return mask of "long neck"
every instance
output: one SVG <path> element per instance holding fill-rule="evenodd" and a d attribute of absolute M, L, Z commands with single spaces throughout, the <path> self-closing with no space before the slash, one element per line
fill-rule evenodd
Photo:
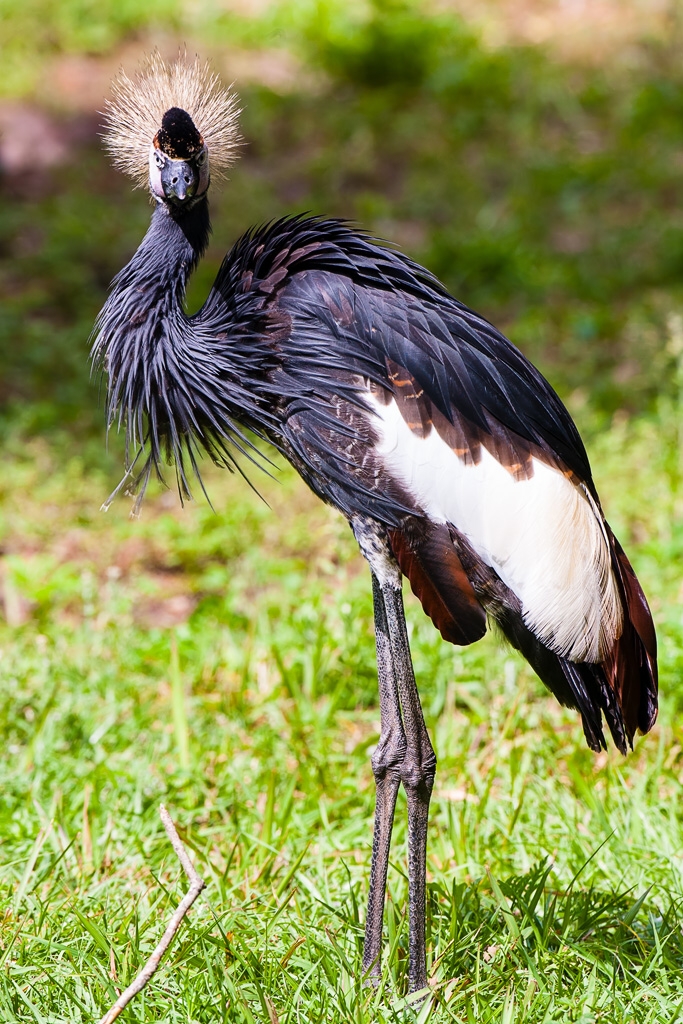
<path fill-rule="evenodd" d="M 243 336 L 246 323 L 235 324 L 233 311 L 216 290 L 198 316 L 185 316 L 183 303 L 187 281 L 206 247 L 210 231 L 208 204 L 205 197 L 178 219 L 161 203 L 155 211 L 147 234 L 129 264 L 115 277 L 110 295 L 97 321 L 93 361 L 108 373 L 107 426 L 125 424 L 127 478 L 136 470 L 130 490 L 143 493 L 153 469 L 161 478 L 163 462 L 173 462 L 181 493 L 190 494 L 186 461 L 198 477 L 197 454 L 203 448 L 215 462 L 234 463 L 233 446 L 247 453 L 253 447 L 237 424 L 259 428 L 264 419 L 253 389 L 243 385 L 245 362 L 253 368 L 259 334 L 251 344 L 240 345 L 237 336 Z"/>
<path fill-rule="evenodd" d="M 208 200 L 203 196 L 192 209 L 183 212 L 182 217 L 176 217 L 165 204 L 158 204 L 153 214 L 150 226 L 141 244 L 132 259 L 114 279 L 111 293 L 100 318 L 100 330 L 120 332 L 119 345 L 131 332 L 149 336 L 150 331 L 159 320 L 182 310 L 187 280 L 206 249 L 211 229 L 209 215 Z M 114 338 L 107 341 L 108 350 Z"/>
<path fill-rule="evenodd" d="M 184 473 L 181 435 L 191 428 L 186 421 L 176 427 L 177 360 L 192 333 L 191 322 L 183 313 L 183 304 L 187 281 L 206 248 L 210 231 L 208 202 L 205 196 L 179 218 L 164 204 L 158 204 L 145 237 L 132 259 L 114 279 L 109 297 L 98 318 L 92 356 L 94 365 L 105 370 L 108 376 L 107 426 L 125 423 L 127 480 L 148 442 L 152 451 L 139 469 L 133 490 L 141 484 L 141 498 L 153 468 L 161 476 L 162 453 L 175 458 L 184 491 L 189 491 Z"/>

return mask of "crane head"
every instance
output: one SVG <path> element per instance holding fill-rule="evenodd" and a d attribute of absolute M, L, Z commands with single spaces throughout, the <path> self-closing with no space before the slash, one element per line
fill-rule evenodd
<path fill-rule="evenodd" d="M 150 147 L 149 158 L 149 178 L 151 193 L 157 198 L 178 207 L 192 204 L 193 200 L 206 192 L 210 182 L 208 148 L 189 114 L 179 107 L 173 107 L 164 113 L 160 128 Z"/>
<path fill-rule="evenodd" d="M 104 142 L 116 167 L 133 177 L 137 187 L 149 187 L 153 199 L 177 209 L 190 206 L 208 190 L 211 170 L 218 177 L 235 161 L 239 142 L 237 97 L 224 87 L 209 65 L 180 56 L 174 63 L 166 63 L 156 51 L 147 60 L 132 80 L 122 71 L 112 85 L 113 98 L 106 102 Z"/>

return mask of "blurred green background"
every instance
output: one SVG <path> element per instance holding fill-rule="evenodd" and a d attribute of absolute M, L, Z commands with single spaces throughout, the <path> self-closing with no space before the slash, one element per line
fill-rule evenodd
<path fill-rule="evenodd" d="M 89 429 L 97 418 L 96 395 L 88 381 L 87 338 L 109 280 L 137 245 L 149 213 L 144 197 L 110 170 L 98 142 L 98 116 L 112 75 L 122 63 L 129 71 L 153 45 L 172 57 L 180 44 L 209 58 L 242 95 L 245 148 L 228 184 L 213 201 L 215 233 L 212 249 L 192 289 L 190 304 L 200 304 L 223 252 L 249 224 L 302 209 L 345 216 L 399 245 L 435 272 L 458 297 L 505 329 L 573 404 L 606 415 L 647 411 L 675 382 L 671 319 L 679 306 L 683 265 L 683 215 L 681 202 L 683 73 L 680 57 L 683 34 L 678 3 L 583 2 L 477 5 L 379 0 L 363 3 L 319 2 L 271 3 L 253 0 L 100 4 L 38 0 L 23 6 L 4 0 L 0 163 L 4 200 L 0 213 L 0 401 L 5 422 L 17 416 L 40 431 L 54 424 Z"/>
<path fill-rule="evenodd" d="M 151 213 L 147 197 L 109 167 L 97 136 L 110 81 L 122 64 L 129 73 L 154 46 L 171 59 L 183 48 L 207 57 L 240 94 L 245 147 L 225 186 L 212 192 L 214 235 L 190 288 L 189 307 L 200 306 L 226 249 L 249 225 L 303 210 L 346 217 L 394 243 L 435 272 L 460 299 L 494 321 L 537 363 L 565 400 L 585 437 L 605 511 L 644 584 L 658 628 L 663 703 L 658 725 L 629 758 L 586 751 L 578 717 L 558 707 L 522 660 L 491 636 L 462 651 L 443 643 L 410 595 L 406 606 L 417 676 L 440 766 L 432 805 L 428 874 L 429 999 L 418 1019 L 493 1024 L 677 1024 L 683 1004 L 683 685 L 683 4 L 678 0 L 146 0 L 0 0 L 0 923 L 0 1019 L 36 1023 L 96 1020 L 143 964 L 185 886 L 158 819 L 158 802 L 167 802 L 209 886 L 156 979 L 126 1019 L 189 1022 L 404 1022 L 406 938 L 405 806 L 401 795 L 388 885 L 386 983 L 377 993 L 362 986 L 360 963 L 374 792 L 368 754 L 377 740 L 378 717 L 369 578 L 344 521 L 314 498 L 288 468 L 253 479 L 269 504 L 224 471 L 205 477 L 216 513 L 204 501 L 181 508 L 175 493 L 151 486 L 139 521 L 127 520 L 128 498 L 120 497 L 105 517 L 98 508 L 122 476 L 120 439 L 105 452 L 101 396 L 88 368 L 89 335 L 111 279 L 140 243 Z"/>

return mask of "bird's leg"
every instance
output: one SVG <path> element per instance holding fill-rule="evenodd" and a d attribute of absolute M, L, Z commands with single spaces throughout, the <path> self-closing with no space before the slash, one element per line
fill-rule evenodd
<path fill-rule="evenodd" d="M 363 964 L 373 977 L 379 974 L 383 908 L 392 824 L 398 786 L 402 781 L 406 790 L 408 806 L 409 924 L 409 988 L 412 993 L 427 986 L 425 937 L 426 896 L 426 851 L 428 812 L 436 768 L 436 757 L 426 729 L 412 666 L 401 591 L 401 574 L 384 528 L 370 518 L 355 517 L 352 524 L 357 541 L 372 570 L 381 712 L 382 716 L 380 742 L 373 756 L 373 768 L 377 784 L 377 803 L 369 901 Z"/>
<path fill-rule="evenodd" d="M 409 926 L 409 990 L 412 992 L 427 987 L 425 935 L 426 899 L 426 848 L 429 805 L 436 769 L 436 757 L 425 724 L 414 675 L 405 620 L 401 589 L 388 582 L 382 589 L 393 667 L 398 686 L 406 743 L 405 755 L 400 766 L 400 777 L 406 790 L 408 807 Z"/>
<path fill-rule="evenodd" d="M 390 845 L 396 800 L 401 780 L 400 769 L 406 751 L 406 740 L 400 713 L 399 698 L 391 653 L 391 646 L 382 591 L 376 575 L 372 572 L 375 628 L 381 723 L 379 743 L 371 758 L 376 785 L 376 803 L 370 881 L 363 956 L 363 973 L 372 979 L 378 979 L 381 973 L 381 955 L 384 905 Z"/>

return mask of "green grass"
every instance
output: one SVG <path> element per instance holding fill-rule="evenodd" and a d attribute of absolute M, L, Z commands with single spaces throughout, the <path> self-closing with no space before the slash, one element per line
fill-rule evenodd
<path fill-rule="evenodd" d="M 125 1014 L 130 1021 L 404 1021 L 406 959 L 405 802 L 399 803 L 387 903 L 385 981 L 376 995 L 361 986 L 360 957 L 370 854 L 373 787 L 368 757 L 379 728 L 368 576 L 345 524 L 304 490 L 291 473 L 259 481 L 272 509 L 228 474 L 209 474 L 216 515 L 203 503 L 180 508 L 173 493 L 152 494 L 139 521 L 129 521 L 123 499 L 106 514 L 97 509 L 117 478 L 97 468 L 95 447 L 74 456 L 68 436 L 50 446 L 15 436 L 7 447 L 0 496 L 4 604 L 12 623 L 0 623 L 1 678 L 0 931 L 0 1018 L 19 1021 L 97 1020 L 145 961 L 187 885 L 157 816 L 160 801 L 167 805 L 208 884 L 157 977 Z M 683 816 L 679 802 L 683 733 L 674 716 L 683 698 L 678 678 L 683 658 L 680 575 L 683 540 L 683 493 L 672 441 L 678 421 L 664 406 L 657 419 L 618 421 L 593 444 L 595 471 L 610 518 L 629 548 L 655 610 L 661 646 L 663 709 L 658 725 L 629 758 L 588 752 L 575 716 L 557 706 L 521 661 L 491 637 L 464 651 L 444 644 L 411 598 L 408 609 L 415 665 L 439 764 L 431 818 L 428 902 L 429 971 L 435 998 L 420 1009 L 418 1020 L 675 1022 L 683 1011 Z"/>

